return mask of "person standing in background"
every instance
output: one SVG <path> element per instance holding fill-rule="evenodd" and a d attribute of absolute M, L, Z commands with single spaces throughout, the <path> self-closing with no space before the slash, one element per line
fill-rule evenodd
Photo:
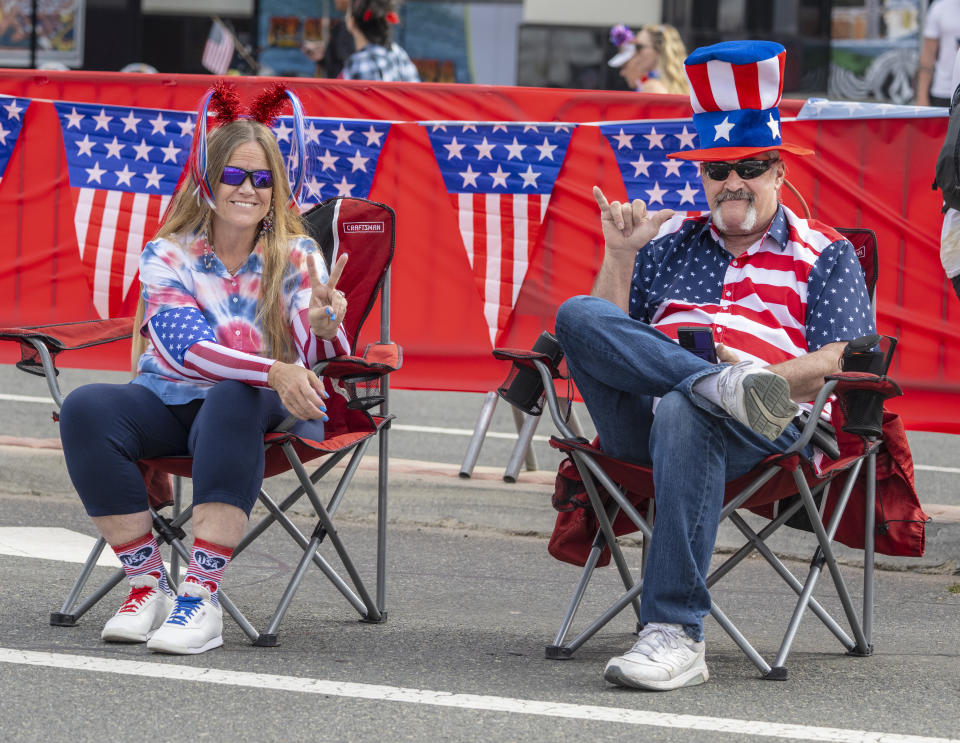
<path fill-rule="evenodd" d="M 942 264 L 947 277 L 951 282 L 956 294 L 960 299 L 960 210 L 950 208 L 946 210 L 942 224 L 940 255 Z M 951 114 L 960 106 L 960 48 L 955 56 L 952 74 L 952 87 Z"/>
<path fill-rule="evenodd" d="M 611 28 L 610 39 L 618 48 L 618 53 L 608 61 L 609 66 L 617 68 L 631 90 L 652 93 L 688 94 L 689 88 L 683 69 L 683 61 L 686 56 L 685 46 L 676 28 L 665 24 L 644 26 L 635 34 L 622 23 Z"/>
<path fill-rule="evenodd" d="M 346 18 L 346 26 L 353 36 L 356 50 L 346 61 L 340 77 L 346 79 L 416 82 L 420 81 L 419 72 L 405 51 L 391 39 L 391 27 L 399 22 L 394 0 L 350 0 Z"/>
<path fill-rule="evenodd" d="M 322 41 L 312 41 L 304 42 L 302 51 L 319 65 L 318 75 L 327 78 L 337 78 L 340 74 L 346 61 L 355 50 L 354 38 L 343 20 L 331 24 L 329 38 Z M 338 12 L 346 14 L 351 0 L 334 0 L 334 6 Z"/>
<path fill-rule="evenodd" d="M 954 90 L 950 85 L 954 58 L 960 48 L 960 0 L 934 0 L 928 8 L 925 19 L 923 33 L 923 41 L 917 75 L 916 94 L 916 105 L 948 107 Z"/>

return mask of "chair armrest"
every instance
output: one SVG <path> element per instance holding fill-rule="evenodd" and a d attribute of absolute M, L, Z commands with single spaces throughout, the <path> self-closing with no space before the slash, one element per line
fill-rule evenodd
<path fill-rule="evenodd" d="M 402 367 L 402 350 L 397 344 L 368 344 L 362 357 L 354 356 L 340 356 L 320 361 L 313 367 L 313 371 L 319 375 L 335 378 L 363 377 L 372 379 L 382 377 Z"/>
<path fill-rule="evenodd" d="M 59 372 L 55 363 L 56 356 L 63 351 L 76 350 L 132 338 L 134 320 L 132 317 L 40 325 L 0 328 L 0 340 L 20 343 L 21 360 L 15 364 L 20 369 L 34 375 L 45 377 L 52 396 L 58 407 L 62 404 L 63 398 L 57 379 Z"/>
<path fill-rule="evenodd" d="M 548 354 L 527 349 L 501 348 L 497 348 L 492 351 L 494 358 L 500 360 L 509 361 L 521 367 L 524 367 L 536 371 L 534 360 L 542 361 L 550 371 L 552 378 L 556 379 L 563 377 L 559 368 L 559 364 Z"/>

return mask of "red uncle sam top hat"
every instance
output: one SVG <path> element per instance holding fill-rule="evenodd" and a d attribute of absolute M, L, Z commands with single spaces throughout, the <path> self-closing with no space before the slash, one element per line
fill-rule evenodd
<path fill-rule="evenodd" d="M 690 84 L 693 121 L 698 133 L 701 148 L 669 154 L 669 158 L 697 161 L 718 161 L 735 160 L 770 151 L 786 151 L 800 155 L 813 154 L 811 150 L 781 142 L 779 105 L 782 94 L 786 50 L 780 43 L 765 41 L 728 41 L 696 49 L 685 61 L 685 71 Z"/>

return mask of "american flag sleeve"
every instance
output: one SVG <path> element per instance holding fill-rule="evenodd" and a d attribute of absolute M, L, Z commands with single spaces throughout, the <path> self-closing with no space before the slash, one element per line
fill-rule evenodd
<path fill-rule="evenodd" d="M 312 292 L 309 275 L 305 262 L 314 251 L 306 250 L 301 262 L 302 268 L 299 274 L 299 286 L 293 294 L 290 309 L 291 329 L 298 352 L 303 363 L 309 368 L 321 360 L 344 355 L 349 355 L 351 351 L 351 344 L 341 321 L 336 334 L 332 339 L 321 338 L 312 332 L 309 322 L 309 309 Z M 321 256 L 317 263 L 320 281 L 326 282 L 330 276 Z"/>
<path fill-rule="evenodd" d="M 200 310 L 195 307 L 180 307 L 160 311 L 153 315 L 147 325 L 149 336 L 155 347 L 169 365 L 187 379 L 204 380 L 215 382 L 230 379 L 261 387 L 268 387 L 267 377 L 274 360 L 230 348 L 216 342 L 216 337 Z"/>

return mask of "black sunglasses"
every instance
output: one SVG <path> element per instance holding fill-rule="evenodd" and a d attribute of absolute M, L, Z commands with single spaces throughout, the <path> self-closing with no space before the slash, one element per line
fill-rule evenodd
<path fill-rule="evenodd" d="M 220 180 L 223 183 L 230 186 L 238 186 L 242 185 L 249 175 L 253 187 L 257 189 L 265 189 L 273 187 L 273 177 L 270 170 L 260 170 L 250 171 L 242 168 L 230 166 L 226 166 L 223 171 Z"/>
<path fill-rule="evenodd" d="M 744 160 L 736 162 L 703 162 L 703 170 L 711 180 L 720 181 L 727 179 L 731 171 L 735 170 L 739 177 L 746 180 L 754 179 L 767 172 L 772 165 L 777 162 L 777 158 L 764 160 Z"/>

